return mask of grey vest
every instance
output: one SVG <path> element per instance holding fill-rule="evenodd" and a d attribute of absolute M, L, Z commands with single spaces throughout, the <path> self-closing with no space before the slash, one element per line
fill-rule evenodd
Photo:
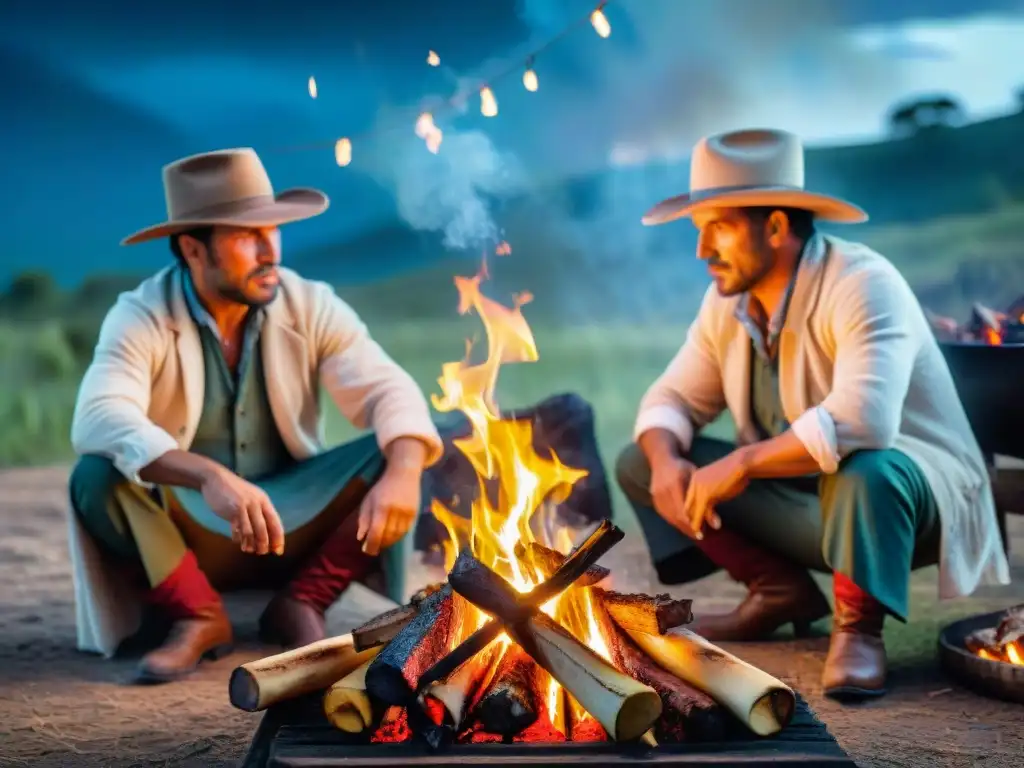
<path fill-rule="evenodd" d="M 242 477 L 253 480 L 281 471 L 293 462 L 274 421 L 268 400 L 258 334 L 252 334 L 235 375 L 229 370 L 218 341 L 210 329 L 202 324 L 197 324 L 202 343 L 205 372 L 205 396 L 198 427 L 191 450 L 220 463 Z"/>

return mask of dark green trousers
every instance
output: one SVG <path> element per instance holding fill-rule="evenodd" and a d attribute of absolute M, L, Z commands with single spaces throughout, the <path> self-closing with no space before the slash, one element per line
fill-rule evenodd
<path fill-rule="evenodd" d="M 836 473 L 812 478 L 753 481 L 740 496 L 716 508 L 723 525 L 752 542 L 815 571 L 843 573 L 904 622 L 909 615 L 909 578 L 911 570 L 938 562 L 940 527 L 936 503 L 927 481 L 915 463 L 899 450 L 857 451 L 844 459 Z M 639 446 L 631 445 L 620 454 L 616 468 L 617 481 L 633 507 L 659 576 L 664 583 L 682 583 L 708 573 L 712 568 L 692 539 L 656 514 L 649 491 L 650 468 Z M 698 466 L 706 466 L 735 450 L 734 444 L 698 436 L 687 458 Z"/>
<path fill-rule="evenodd" d="M 268 493 L 282 520 L 286 536 L 285 556 L 269 557 L 243 553 L 231 542 L 229 524 L 212 514 L 199 492 L 179 488 L 157 489 L 152 492 L 153 508 L 127 514 L 114 491 L 129 483 L 106 456 L 83 455 L 72 470 L 68 486 L 71 505 L 82 524 L 104 552 L 128 563 L 143 563 L 148 574 L 168 572 L 183 556 L 186 546 L 194 550 L 201 566 L 217 588 L 233 589 L 282 585 L 304 555 L 315 550 L 347 514 L 355 512 L 362 495 L 383 472 L 384 458 L 372 434 L 335 447 L 292 466 L 274 476 L 252 481 Z M 380 565 L 389 596 L 399 602 L 404 594 L 406 557 L 413 541 L 411 533 L 382 553 Z M 140 521 L 140 516 L 167 516 L 171 521 L 147 519 Z M 140 551 L 140 532 L 145 543 L 146 551 Z"/>

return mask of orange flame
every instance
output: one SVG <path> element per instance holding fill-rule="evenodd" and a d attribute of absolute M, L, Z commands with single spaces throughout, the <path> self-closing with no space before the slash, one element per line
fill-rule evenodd
<path fill-rule="evenodd" d="M 476 558 L 507 580 L 517 591 L 526 592 L 543 580 L 543 573 L 514 555 L 516 544 L 537 542 L 567 553 L 573 543 L 567 529 L 556 532 L 557 541 L 539 541 L 532 524 L 539 511 L 550 513 L 552 501 L 566 498 L 573 485 L 588 473 L 562 464 L 556 455 L 539 456 L 533 448 L 531 422 L 502 419 L 495 396 L 499 371 L 503 364 L 535 362 L 539 358 L 532 332 L 521 310 L 532 298 L 527 292 L 516 296 L 510 307 L 486 297 L 480 287 L 487 274 L 482 271 L 473 278 L 455 277 L 460 315 L 475 311 L 485 327 L 488 351 L 483 361 L 472 363 L 473 344 L 467 340 L 465 359 L 444 364 L 438 381 L 442 395 L 432 395 L 433 406 L 441 412 L 461 411 L 471 423 L 471 435 L 454 443 L 467 458 L 478 476 L 479 492 L 471 507 L 470 520 L 457 516 L 435 499 L 431 512 L 445 527 L 450 538 L 445 547 L 445 568 L 450 570 L 460 548 L 467 546 Z M 571 588 L 541 608 L 605 658 L 610 658 L 590 607 L 588 590 Z M 566 697 L 557 681 L 551 680 L 548 691 L 548 708 L 553 723 L 565 723 L 564 701 Z M 484 624 L 489 618 L 475 608 L 463 628 L 464 637 Z M 506 242 L 498 246 L 499 255 L 512 253 Z M 504 649 L 511 641 L 504 633 L 498 641 Z M 493 653 L 491 664 L 496 664 L 501 657 Z M 492 500 L 489 485 L 498 488 Z"/>

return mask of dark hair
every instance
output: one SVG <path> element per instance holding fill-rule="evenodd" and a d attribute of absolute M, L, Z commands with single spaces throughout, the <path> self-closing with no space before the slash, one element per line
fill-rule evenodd
<path fill-rule="evenodd" d="M 185 261 L 182 252 L 179 239 L 183 235 L 188 235 L 199 241 L 209 248 L 211 244 L 214 230 L 214 226 L 199 226 L 170 236 L 170 250 L 180 264 L 184 265 Z"/>
<path fill-rule="evenodd" d="M 797 208 L 762 206 L 744 208 L 743 210 L 751 220 L 763 222 L 767 220 L 774 211 L 779 211 L 786 215 L 793 235 L 802 242 L 806 242 L 815 232 L 814 213 L 808 210 Z"/>

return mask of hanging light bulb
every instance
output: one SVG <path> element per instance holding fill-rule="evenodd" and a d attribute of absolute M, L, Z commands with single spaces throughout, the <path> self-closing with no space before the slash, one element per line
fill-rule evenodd
<path fill-rule="evenodd" d="M 480 89 L 481 107 L 481 114 L 487 117 L 495 117 L 498 113 L 498 107 L 493 93 L 489 87 L 485 86 Z"/>
<path fill-rule="evenodd" d="M 335 146 L 335 158 L 338 165 L 343 167 L 350 164 L 352 157 L 352 149 L 350 139 L 346 138 L 337 139 Z"/>
<path fill-rule="evenodd" d="M 317 84 L 314 76 L 310 76 L 308 82 L 308 91 L 311 98 L 316 99 L 318 93 Z"/>
<path fill-rule="evenodd" d="M 590 14 L 590 21 L 596 32 L 600 37 L 605 38 L 609 37 L 611 33 L 611 27 L 603 11 L 604 3 L 602 3 Z"/>
<path fill-rule="evenodd" d="M 440 63 L 440 59 L 438 54 L 435 51 L 431 50 L 428 53 L 427 62 L 430 66 L 437 67 Z"/>
<path fill-rule="evenodd" d="M 523 75 L 523 84 L 526 90 L 532 92 L 536 92 L 539 86 L 538 79 L 536 74 L 532 67 L 532 59 L 527 61 L 526 68 Z"/>
<path fill-rule="evenodd" d="M 431 132 L 436 129 L 430 112 L 425 112 L 420 114 L 416 121 L 415 132 L 419 138 L 426 139 Z"/>

